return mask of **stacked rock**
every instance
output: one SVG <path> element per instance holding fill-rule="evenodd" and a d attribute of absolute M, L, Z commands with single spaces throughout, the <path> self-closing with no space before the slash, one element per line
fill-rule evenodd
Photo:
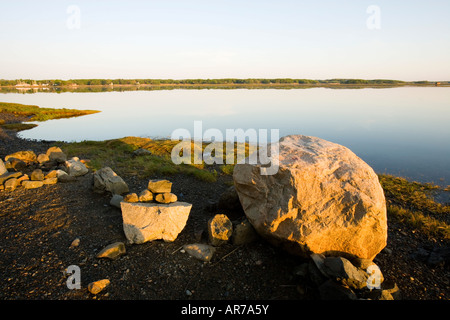
<path fill-rule="evenodd" d="M 46 153 L 37 155 L 33 150 L 20 151 L 7 155 L 4 162 L 0 158 L 0 190 L 7 190 L 11 191 L 16 189 L 17 187 L 22 186 L 27 189 L 32 189 L 42 187 L 43 185 L 54 184 L 59 181 L 64 182 L 70 181 L 79 176 L 84 175 L 89 172 L 83 161 L 76 157 L 69 160 L 62 150 L 58 147 L 50 147 Z"/>

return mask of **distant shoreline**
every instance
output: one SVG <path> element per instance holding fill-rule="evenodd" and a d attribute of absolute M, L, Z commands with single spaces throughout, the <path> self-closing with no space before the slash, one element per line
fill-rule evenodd
<path fill-rule="evenodd" d="M 192 89 L 303 89 L 318 88 L 341 89 L 360 89 L 371 88 L 375 89 L 407 87 L 450 87 L 450 82 L 432 83 L 402 82 L 400 83 L 219 83 L 215 84 L 209 83 L 171 83 L 149 84 L 110 84 L 106 85 L 98 84 L 90 84 L 50 85 L 24 85 L 20 86 L 14 85 L 0 86 L 0 92 L 27 92 L 31 91 L 48 92 L 90 92 L 125 91 L 150 90 Z"/>

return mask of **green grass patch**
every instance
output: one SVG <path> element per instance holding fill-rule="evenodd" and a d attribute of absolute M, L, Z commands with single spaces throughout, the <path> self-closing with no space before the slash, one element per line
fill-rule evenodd
<path fill-rule="evenodd" d="M 61 109 L 43 108 L 33 105 L 26 105 L 14 103 L 10 103 L 0 102 L 0 113 L 8 113 L 20 116 L 30 117 L 29 121 L 45 121 L 55 119 L 68 118 L 81 116 L 96 113 L 100 111 L 90 110 L 83 110 L 69 109 L 63 108 Z"/>
<path fill-rule="evenodd" d="M 170 175 L 179 173 L 193 176 L 202 181 L 215 182 L 220 175 L 231 175 L 235 165 L 220 165 L 214 164 L 210 165 L 202 161 L 198 164 L 193 164 L 194 156 L 192 155 L 191 160 L 192 164 L 174 164 L 171 158 L 172 150 L 180 141 L 164 140 L 153 140 L 148 138 L 130 137 L 123 137 L 125 138 L 103 141 L 86 141 L 74 143 L 60 143 L 60 147 L 70 156 L 76 156 L 90 160 L 89 165 L 94 171 L 106 166 L 109 166 L 120 175 L 133 175 L 142 178 L 148 178 L 154 175 Z M 237 159 L 237 148 L 242 147 L 247 157 L 252 148 L 247 145 L 242 145 L 235 143 L 229 151 L 234 153 L 234 159 Z M 152 155 L 147 155 L 135 156 L 132 152 L 138 149 L 145 149 L 150 151 Z M 205 143 L 201 147 L 203 152 L 209 144 Z M 223 154 L 223 162 L 226 163 L 226 153 Z M 194 142 L 191 142 L 191 150 L 194 151 Z"/>

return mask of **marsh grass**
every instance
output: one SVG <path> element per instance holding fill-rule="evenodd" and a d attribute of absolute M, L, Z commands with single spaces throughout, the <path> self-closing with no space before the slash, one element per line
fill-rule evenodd
<path fill-rule="evenodd" d="M 33 105 L 25 105 L 21 104 L 13 103 L 0 102 L 0 113 L 7 113 L 12 114 L 18 116 L 29 117 L 28 121 L 45 121 L 55 119 L 68 118 L 91 114 L 100 112 L 93 110 L 79 110 L 62 108 L 62 109 L 43 108 Z"/>
<path fill-rule="evenodd" d="M 235 166 L 229 164 L 219 165 L 215 164 L 209 165 L 203 161 L 198 164 L 194 164 L 194 155 L 191 156 L 192 164 L 183 164 L 177 165 L 172 162 L 171 155 L 173 147 L 177 145 L 180 141 L 164 140 L 155 140 L 147 138 L 131 137 L 124 137 L 126 138 L 102 141 L 87 141 L 72 143 L 60 143 L 60 145 L 69 156 L 79 156 L 90 160 L 89 165 L 94 171 L 106 166 L 110 167 L 119 174 L 137 176 L 141 178 L 148 178 L 154 175 L 170 175 L 179 173 L 184 174 L 191 175 L 202 181 L 213 182 L 217 181 L 218 175 L 231 175 Z M 145 149 L 150 151 L 151 155 L 144 155 L 136 156 L 132 153 L 138 149 Z M 233 147 L 234 158 L 237 159 L 237 149 L 240 145 L 235 143 Z M 252 149 L 245 145 L 245 155 L 247 156 Z M 208 145 L 205 142 L 202 146 L 202 153 Z M 191 140 L 191 150 L 194 150 L 194 142 Z M 226 163 L 226 152 L 223 156 L 224 163 Z"/>
<path fill-rule="evenodd" d="M 379 179 L 386 195 L 388 216 L 398 221 L 406 224 L 428 235 L 450 240 L 450 206 L 439 203 L 433 199 L 433 192 L 440 191 L 448 191 L 435 185 L 427 183 L 412 182 L 402 178 L 389 175 L 379 175 Z"/>

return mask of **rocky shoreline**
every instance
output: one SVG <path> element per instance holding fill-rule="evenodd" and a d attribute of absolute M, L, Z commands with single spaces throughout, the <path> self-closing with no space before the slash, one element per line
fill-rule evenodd
<path fill-rule="evenodd" d="M 181 200 L 193 204 L 190 216 L 184 229 L 174 241 L 166 242 L 159 240 L 129 245 L 123 231 L 121 210 L 111 204 L 111 194 L 100 194 L 93 192 L 94 174 L 90 171 L 74 180 L 33 189 L 18 188 L 0 191 L 1 232 L 4 236 L 0 241 L 0 252 L 4 258 L 0 266 L 0 275 L 3 280 L 0 289 L 0 299 L 116 299 L 120 300 L 137 299 L 151 300 L 196 299 L 275 300 L 360 299 L 450 300 L 448 242 L 424 235 L 405 225 L 388 219 L 388 240 L 386 248 L 372 260 L 380 270 L 384 280 L 382 290 L 362 289 L 360 283 L 367 280 L 360 271 L 367 269 L 369 261 L 352 261 L 342 258 L 333 259 L 317 256 L 313 259 L 305 259 L 290 255 L 258 237 L 249 243 L 238 244 L 228 241 L 214 248 L 213 258 L 205 260 L 194 258 L 189 254 L 192 244 L 211 245 L 211 231 L 207 230 L 217 214 L 223 214 L 235 225 L 245 217 L 232 200 L 235 196 L 229 192 L 229 177 L 220 177 L 216 183 L 201 182 L 193 177 L 180 174 L 168 177 L 156 176 L 151 179 L 169 179 L 173 184 L 172 192 Z M 1 158 L 19 151 L 32 150 L 37 154 L 46 154 L 48 149 L 54 146 L 54 142 L 25 140 L 18 138 L 14 132 L 3 132 L 0 147 Z M 67 288 L 67 268 L 72 265 L 79 266 L 82 276 L 81 288 L 73 291 Z M 104 248 L 115 243 L 121 243 L 121 254 L 113 259 L 103 259 L 98 257 Z M 150 180 L 123 176 L 131 190 L 145 190 Z M 108 286 L 94 294 L 89 289 L 96 286 L 89 284 L 108 278 Z"/>

